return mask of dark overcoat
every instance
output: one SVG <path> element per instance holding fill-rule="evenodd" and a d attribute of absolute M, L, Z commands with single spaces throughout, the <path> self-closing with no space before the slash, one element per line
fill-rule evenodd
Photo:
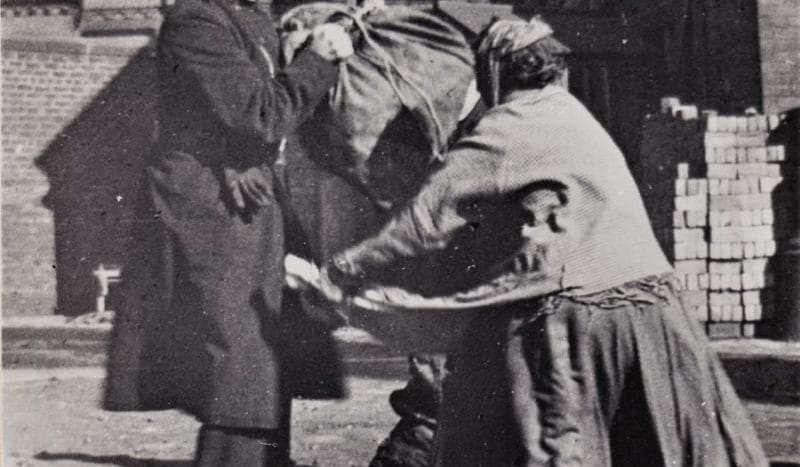
<path fill-rule="evenodd" d="M 284 293 L 282 259 L 289 242 L 303 247 L 302 233 L 290 228 L 287 194 L 274 168 L 281 141 L 309 116 L 336 80 L 336 67 L 310 51 L 302 52 L 290 66 L 279 70 L 279 39 L 270 14 L 260 4 L 233 0 L 181 0 L 168 12 L 158 40 L 157 55 L 160 96 L 159 136 L 148 171 L 148 195 L 143 197 L 143 217 L 134 230 L 136 249 L 124 273 L 125 293 L 112 339 L 105 407 L 120 410 L 182 409 L 196 415 L 203 423 L 250 428 L 278 428 L 289 395 L 328 397 L 339 395 L 338 363 L 328 330 L 304 318 L 295 298 Z M 245 212 L 234 209 L 228 188 L 234 174 L 259 166 L 273 186 L 273 203 L 264 207 L 249 205 Z"/>

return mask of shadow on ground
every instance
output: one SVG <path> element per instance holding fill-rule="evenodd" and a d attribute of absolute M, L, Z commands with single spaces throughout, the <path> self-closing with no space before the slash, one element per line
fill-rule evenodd
<path fill-rule="evenodd" d="M 42 452 L 33 457 L 38 460 L 58 462 L 61 461 L 71 461 L 80 462 L 88 464 L 104 464 L 113 465 L 121 467 L 189 467 L 193 464 L 191 460 L 170 460 L 146 458 L 137 458 L 125 455 L 107 455 L 101 456 L 77 453 L 54 453 Z M 299 464 L 295 467 L 313 467 L 309 465 L 301 465 Z"/>
<path fill-rule="evenodd" d="M 125 455 L 98 456 L 78 453 L 51 453 L 43 452 L 33 457 L 38 460 L 51 461 L 70 461 L 83 462 L 89 464 L 108 464 L 123 467 L 190 467 L 193 462 L 186 460 L 174 460 L 146 459 L 136 458 Z M 771 463 L 771 467 L 800 467 L 799 463 L 791 463 L 780 462 L 776 463 Z M 297 465 L 297 467 L 313 467 L 308 465 Z"/>
<path fill-rule="evenodd" d="M 42 452 L 34 456 L 34 459 L 53 462 L 66 461 L 72 461 L 90 464 L 103 464 L 114 465 L 122 467 L 190 467 L 193 463 L 189 460 L 173 460 L 137 458 L 126 455 L 94 455 L 78 453 L 56 453 Z"/>

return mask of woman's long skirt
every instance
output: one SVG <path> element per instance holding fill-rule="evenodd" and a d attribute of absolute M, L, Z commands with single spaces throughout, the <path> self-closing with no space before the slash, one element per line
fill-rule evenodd
<path fill-rule="evenodd" d="M 449 467 L 490 466 L 767 466 L 765 455 L 746 412 L 696 320 L 682 307 L 673 276 L 644 279 L 596 294 L 579 297 L 555 295 L 489 312 L 474 322 L 461 350 L 450 359 L 452 373 L 445 384 L 437 452 L 438 465 Z"/>

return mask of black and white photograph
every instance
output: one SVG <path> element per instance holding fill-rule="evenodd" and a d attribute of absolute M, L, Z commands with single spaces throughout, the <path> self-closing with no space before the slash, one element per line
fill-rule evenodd
<path fill-rule="evenodd" d="M 800 0 L 0 0 L 0 140 L 2 381 L 0 465 L 14 467 L 800 467 Z"/>

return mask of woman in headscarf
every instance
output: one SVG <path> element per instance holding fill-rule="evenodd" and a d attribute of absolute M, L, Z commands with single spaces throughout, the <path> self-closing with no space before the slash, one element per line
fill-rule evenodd
<path fill-rule="evenodd" d="M 498 21 L 486 31 L 477 52 L 479 90 L 490 108 L 474 130 L 451 149 L 446 166 L 431 176 L 419 194 L 375 236 L 338 255 L 322 270 L 323 288 L 333 300 L 375 285 L 400 285 L 421 295 L 470 297 L 493 303 L 471 323 L 461 346 L 449 359 L 451 374 L 445 384 L 436 457 L 440 466 L 767 466 L 766 458 L 746 413 L 698 324 L 683 305 L 671 267 L 657 244 L 639 193 L 620 151 L 603 128 L 573 96 L 556 84 L 564 74 L 563 50 L 547 24 L 536 18 L 528 22 Z M 431 272 L 443 280 L 431 282 Z"/>

